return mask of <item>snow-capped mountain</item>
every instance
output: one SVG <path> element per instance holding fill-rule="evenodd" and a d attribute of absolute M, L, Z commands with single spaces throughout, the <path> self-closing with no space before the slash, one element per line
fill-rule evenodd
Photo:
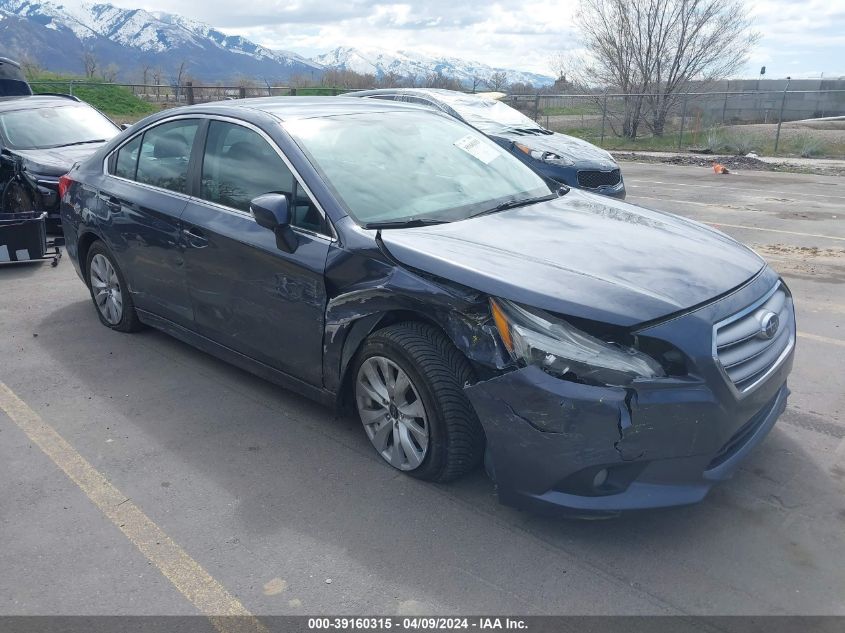
<path fill-rule="evenodd" d="M 423 79 L 434 72 L 456 80 L 468 87 L 500 70 L 506 74 L 508 83 L 523 82 L 540 86 L 552 83 L 552 77 L 513 70 L 493 68 L 485 64 L 448 57 L 432 57 L 408 51 L 393 52 L 339 47 L 311 60 L 293 52 L 269 49 L 238 35 L 228 35 L 206 24 L 174 14 L 116 7 L 105 2 L 70 6 L 49 0 L 0 0 L 0 55 L 29 59 L 51 71 L 83 74 L 85 55 L 93 54 L 100 70 L 114 64 L 122 80 L 138 80 L 142 68 L 159 72 L 172 80 L 180 67 L 193 78 L 205 81 L 232 80 L 240 76 L 274 82 L 284 82 L 295 76 L 318 79 L 326 67 L 372 74 L 379 78 L 389 74 Z"/>
<path fill-rule="evenodd" d="M 553 77 L 511 69 L 495 68 L 485 64 L 451 57 L 433 57 L 410 51 L 391 52 L 378 49 L 363 49 L 348 47 L 338 47 L 331 51 L 312 59 L 325 67 L 375 75 L 377 79 L 391 73 L 403 77 L 415 77 L 423 79 L 431 73 L 440 73 L 445 77 L 457 80 L 466 86 L 472 86 L 474 81 L 478 79 L 485 81 L 497 72 L 505 72 L 508 84 L 520 82 L 540 86 L 551 85 L 554 81 Z"/>
<path fill-rule="evenodd" d="M 5 54 L 30 57 L 51 70 L 79 73 L 83 68 L 82 58 L 86 50 L 92 52 L 102 65 L 115 64 L 124 76 L 137 74 L 139 66 L 159 67 L 167 74 L 185 62 L 186 71 L 195 77 L 208 80 L 229 79 L 239 75 L 272 79 L 287 79 L 296 74 L 319 75 L 321 66 L 293 52 L 268 49 L 240 36 L 229 36 L 203 23 L 172 14 L 119 8 L 109 4 L 84 4 L 80 6 L 69 6 L 51 2 L 31 2 L 27 0 L 0 0 L 0 35 L 0 46 Z"/>

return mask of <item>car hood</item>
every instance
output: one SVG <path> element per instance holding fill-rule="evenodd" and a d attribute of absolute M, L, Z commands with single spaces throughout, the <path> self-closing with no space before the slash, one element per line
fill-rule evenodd
<path fill-rule="evenodd" d="M 530 135 L 508 132 L 500 135 L 510 141 L 517 142 L 534 150 L 554 153 L 571 160 L 578 164 L 589 164 L 593 167 L 597 162 L 602 169 L 612 169 L 618 166 L 610 154 L 604 150 L 584 140 L 559 133 Z"/>
<path fill-rule="evenodd" d="M 31 172 L 51 176 L 60 176 L 68 172 L 75 163 L 85 160 L 106 143 L 93 143 L 83 145 L 48 149 L 28 150 L 14 150 L 14 153 L 20 156 L 26 169 Z"/>
<path fill-rule="evenodd" d="M 765 262 L 749 249 L 714 229 L 673 215 L 650 210 L 572 189 L 568 194 L 554 200 L 453 223 L 415 228 L 383 230 L 380 237 L 388 252 L 401 264 L 486 293 L 558 313 L 627 327 L 673 314 L 712 300 L 749 280 L 765 266 Z"/>

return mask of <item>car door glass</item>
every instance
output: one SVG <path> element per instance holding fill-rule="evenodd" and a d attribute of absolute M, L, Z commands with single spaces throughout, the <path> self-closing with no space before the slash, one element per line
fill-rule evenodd
<path fill-rule="evenodd" d="M 187 193 L 187 183 L 188 165 L 194 140 L 199 124 L 199 120 L 178 120 L 163 124 L 148 130 L 144 134 L 138 159 L 136 181 L 181 193 Z"/>
<path fill-rule="evenodd" d="M 139 152 L 141 145 L 142 137 L 140 135 L 121 147 L 118 151 L 113 175 L 132 180 L 136 179 L 136 171 L 138 160 Z"/>
<path fill-rule="evenodd" d="M 291 171 L 276 151 L 260 134 L 246 127 L 222 121 L 211 121 L 203 159 L 201 183 L 201 196 L 206 200 L 245 212 L 249 211 L 250 200 L 267 193 L 278 193 L 286 195 L 291 203 L 292 225 L 325 234 L 327 229 L 323 215 L 303 189 L 297 184 Z"/>

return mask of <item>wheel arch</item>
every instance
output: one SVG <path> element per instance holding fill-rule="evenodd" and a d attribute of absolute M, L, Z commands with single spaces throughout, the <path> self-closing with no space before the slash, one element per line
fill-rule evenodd
<path fill-rule="evenodd" d="M 428 324 L 438 329 L 451 340 L 455 342 L 441 323 L 430 315 L 419 310 L 403 308 L 395 308 L 376 312 L 359 318 L 352 322 L 344 339 L 343 346 L 340 356 L 340 362 L 339 375 L 337 381 L 337 406 L 341 409 L 348 408 L 351 404 L 351 387 L 353 378 L 352 373 L 353 360 L 366 339 L 374 332 L 400 322 L 419 322 Z"/>
<path fill-rule="evenodd" d="M 87 267 L 87 261 L 88 253 L 93 243 L 97 241 L 104 241 L 96 232 L 88 230 L 82 233 L 77 241 L 77 258 L 84 283 L 88 285 L 89 283 Z"/>

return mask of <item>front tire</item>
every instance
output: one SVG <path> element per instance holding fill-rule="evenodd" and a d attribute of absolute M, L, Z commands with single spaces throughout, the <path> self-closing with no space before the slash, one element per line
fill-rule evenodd
<path fill-rule="evenodd" d="M 464 385 L 473 381 L 473 371 L 467 360 L 440 330 L 430 325 L 417 322 L 407 322 L 393 325 L 377 331 L 367 338 L 357 356 L 353 371 L 354 400 L 367 436 L 381 457 L 392 466 L 417 478 L 444 483 L 460 477 L 478 465 L 484 452 L 484 433 L 473 408 L 463 392 Z"/>
<path fill-rule="evenodd" d="M 111 329 L 123 332 L 133 332 L 142 328 L 124 277 L 112 255 L 103 242 L 97 241 L 90 246 L 86 260 L 86 268 L 90 293 L 100 320 L 102 324 Z"/>

